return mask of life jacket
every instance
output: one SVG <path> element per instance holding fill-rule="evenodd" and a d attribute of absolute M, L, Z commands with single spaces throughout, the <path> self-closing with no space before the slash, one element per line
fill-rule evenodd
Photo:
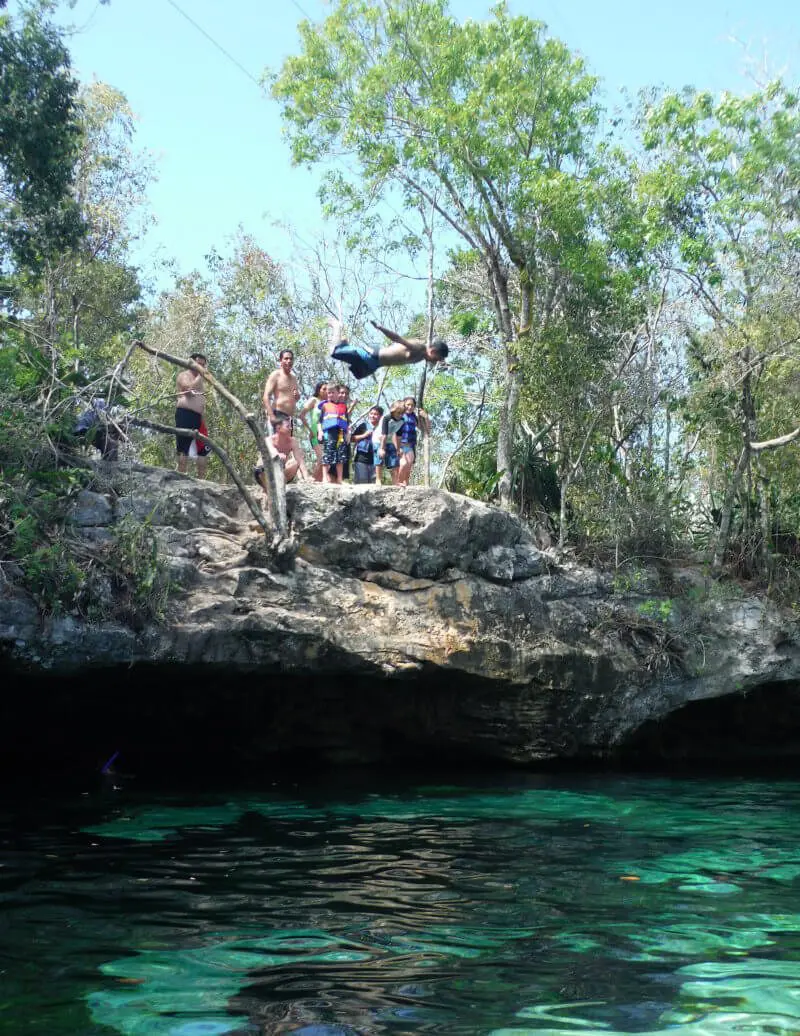
<path fill-rule="evenodd" d="M 355 452 L 357 460 L 363 463 L 373 464 L 373 439 L 374 429 L 364 421 L 354 430 L 353 434 L 360 434 L 364 432 L 370 432 L 368 436 L 359 440 L 356 444 Z"/>
<path fill-rule="evenodd" d="M 418 422 L 417 415 L 413 413 L 406 413 L 403 418 L 403 423 L 399 435 L 400 442 L 407 445 L 415 446 L 417 441 L 417 432 Z"/>
<path fill-rule="evenodd" d="M 323 431 L 327 432 L 337 429 L 342 432 L 346 432 L 348 427 L 347 414 L 347 407 L 346 403 L 334 403 L 330 401 L 326 401 L 320 404 L 319 409 Z"/>

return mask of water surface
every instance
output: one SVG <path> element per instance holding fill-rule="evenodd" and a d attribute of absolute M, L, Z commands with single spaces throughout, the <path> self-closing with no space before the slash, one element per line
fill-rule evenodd
<path fill-rule="evenodd" d="M 0 1033 L 204 1036 L 295 1032 L 313 1036 L 371 1033 L 524 1034 L 561 1033 L 800 1034 L 800 787 L 791 781 L 586 777 L 496 777 L 452 784 L 387 783 L 365 773 L 354 781 L 305 786 L 277 785 L 265 792 L 159 794 L 107 788 L 22 797 L 0 813 Z"/>

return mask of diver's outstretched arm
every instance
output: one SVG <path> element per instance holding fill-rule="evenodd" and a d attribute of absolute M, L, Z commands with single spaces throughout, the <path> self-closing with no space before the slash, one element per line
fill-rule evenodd
<path fill-rule="evenodd" d="M 381 332 L 390 340 L 406 346 L 412 346 L 416 343 L 404 338 L 395 332 L 380 325 L 373 320 L 369 320 L 372 326 Z"/>

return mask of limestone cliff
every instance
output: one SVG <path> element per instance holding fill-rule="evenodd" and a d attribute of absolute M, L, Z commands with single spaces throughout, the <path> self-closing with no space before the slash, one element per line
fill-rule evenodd
<path fill-rule="evenodd" d="M 109 526 L 128 515 L 153 521 L 177 587 L 166 622 L 137 629 L 111 622 L 87 623 L 73 616 L 43 619 L 27 596 L 5 583 L 0 601 L 5 762 L 35 756 L 62 764 L 119 749 L 139 767 L 192 758 L 193 765 L 267 767 L 276 762 L 372 762 L 385 759 L 530 764 L 556 761 L 793 758 L 800 747 L 800 647 L 795 619 L 760 598 L 726 594 L 691 568 L 666 572 L 635 565 L 615 574 L 587 568 L 538 549 L 522 523 L 498 509 L 436 490 L 313 485 L 290 488 L 287 502 L 299 553 L 292 571 L 272 571 L 236 489 L 202 482 L 167 471 L 136 467 L 118 471 L 102 492 L 82 492 L 75 501 L 71 519 L 80 538 L 101 548 Z"/>

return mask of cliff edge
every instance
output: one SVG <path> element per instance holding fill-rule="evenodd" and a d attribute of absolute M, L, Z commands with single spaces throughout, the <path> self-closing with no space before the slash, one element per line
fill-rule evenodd
<path fill-rule="evenodd" d="M 524 525 L 512 515 L 466 498 L 431 489 L 306 485 L 288 488 L 288 510 L 298 553 L 292 571 L 274 571 L 236 488 L 202 482 L 164 470 L 136 466 L 108 474 L 102 491 L 82 491 L 71 506 L 72 530 L 91 549 L 102 551 L 114 525 L 127 517 L 153 525 L 174 585 L 165 618 L 142 627 L 69 615 L 46 618 L 26 594 L 6 583 L 0 598 L 0 663 L 5 674 L 2 702 L 6 762 L 32 752 L 54 761 L 123 749 L 138 763 L 202 753 L 207 766 L 236 762 L 262 769 L 277 761 L 374 762 L 389 759 L 527 764 L 561 761 L 792 760 L 800 749 L 800 647 L 795 616 L 740 590 L 723 591 L 697 568 L 630 566 L 613 573 L 585 567 L 538 548 Z"/>

